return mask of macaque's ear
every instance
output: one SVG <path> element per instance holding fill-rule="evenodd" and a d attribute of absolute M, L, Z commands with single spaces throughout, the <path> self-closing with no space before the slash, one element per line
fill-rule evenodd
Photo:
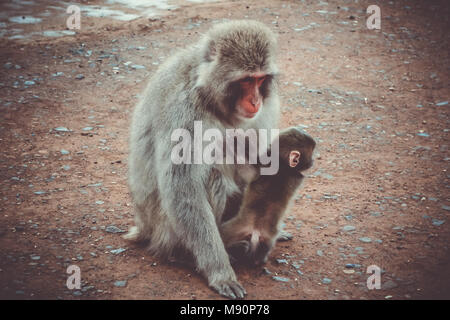
<path fill-rule="evenodd" d="M 289 163 L 290 167 L 296 167 L 299 162 L 301 155 L 300 151 L 294 150 L 290 152 L 289 157 Z"/>

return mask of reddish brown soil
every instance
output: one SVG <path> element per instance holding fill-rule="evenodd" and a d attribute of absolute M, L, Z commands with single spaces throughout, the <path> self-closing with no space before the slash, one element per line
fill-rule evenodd
<path fill-rule="evenodd" d="M 279 36 L 280 50 L 278 59 L 281 71 L 282 127 L 301 124 L 318 142 L 318 158 L 286 219 L 286 228 L 294 237 L 292 241 L 279 243 L 265 266 L 272 274 L 268 275 L 259 269 L 237 268 L 238 277 L 247 290 L 249 299 L 390 299 L 450 298 L 449 143 L 449 105 L 435 105 L 450 99 L 449 78 L 449 5 L 444 1 L 327 1 L 262 1 L 251 2 L 236 1 L 185 5 L 153 19 L 141 18 L 130 22 L 82 17 L 83 28 L 75 35 L 58 38 L 35 37 L 21 40 L 2 39 L 0 46 L 0 286 L 0 299 L 220 299 L 191 268 L 163 262 L 123 240 L 120 234 L 106 232 L 105 228 L 112 225 L 126 231 L 133 223 L 133 212 L 127 185 L 128 126 L 132 109 L 149 75 L 176 49 L 192 43 L 216 21 L 226 18 L 251 18 L 267 23 Z M 382 14 L 381 30 L 366 29 L 366 7 L 378 3 Z M 71 263 L 81 267 L 82 290 L 68 290 L 66 269 Z M 368 290 L 366 269 L 370 264 L 382 267 L 381 290 Z M 43 22 L 47 29 L 63 29 L 65 16 L 56 16 Z M 127 61 L 147 67 L 135 70 L 123 64 Z M 272 280 L 273 275 L 289 278 L 289 283 Z M 54 129 L 65 126 L 71 132 L 58 134 Z M 123 288 L 113 285 L 117 280 L 128 280 Z M 359 268 L 345 269 L 347 263 L 360 264 Z M 26 87 L 23 82 L 34 78 L 36 84 Z M 346 225 L 355 226 L 355 231 L 342 231 Z M 124 252 L 114 254 L 109 251 L 126 247 Z M 362 237 L 372 238 L 370 243 L 361 242 Z M 43 26 L 20 26 L 27 30 Z M 76 74 L 84 74 L 83 80 L 75 79 Z M 309 29 L 295 31 L 309 25 Z"/>

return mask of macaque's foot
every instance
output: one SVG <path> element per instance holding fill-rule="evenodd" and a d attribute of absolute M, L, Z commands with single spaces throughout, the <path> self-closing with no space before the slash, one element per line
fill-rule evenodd
<path fill-rule="evenodd" d="M 241 284 L 236 280 L 232 279 L 221 279 L 223 280 L 218 280 L 210 283 L 210 286 L 220 294 L 228 298 L 233 299 L 243 299 L 246 294 L 247 294 L 245 290 Z"/>

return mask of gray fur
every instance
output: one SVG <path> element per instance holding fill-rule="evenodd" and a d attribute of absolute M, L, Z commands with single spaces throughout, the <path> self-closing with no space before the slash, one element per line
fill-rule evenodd
<path fill-rule="evenodd" d="M 182 128 L 189 130 L 193 136 L 193 122 L 202 119 L 203 129 L 218 128 L 223 132 L 227 128 L 275 128 L 278 122 L 279 106 L 275 80 L 271 83 L 262 108 L 255 118 L 243 121 L 233 115 L 234 106 L 226 105 L 230 99 L 228 89 L 230 82 L 250 72 L 264 71 L 276 77 L 277 71 L 273 58 L 276 46 L 275 37 L 267 27 L 255 21 L 234 21 L 215 26 L 196 44 L 179 52 L 162 65 L 150 80 L 141 100 L 136 106 L 131 123 L 129 169 L 129 186 L 135 205 L 135 225 L 125 237 L 131 240 L 147 240 L 151 253 L 168 259 L 179 248 L 192 254 L 197 270 L 207 278 L 209 285 L 225 296 L 233 298 L 244 296 L 245 291 L 239 283 L 231 266 L 218 229 L 228 198 L 243 189 L 239 184 L 239 172 L 236 165 L 184 165 L 174 165 L 170 160 L 171 150 L 176 143 L 170 141 L 173 129 Z"/>

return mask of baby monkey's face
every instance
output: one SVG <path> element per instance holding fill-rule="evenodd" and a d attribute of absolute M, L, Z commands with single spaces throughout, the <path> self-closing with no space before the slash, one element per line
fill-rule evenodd
<path fill-rule="evenodd" d="M 300 172 L 307 170 L 313 165 L 313 152 L 316 144 L 313 138 L 299 128 L 297 127 L 292 127 L 282 131 L 279 136 L 279 148 L 280 160 L 288 164 L 292 168 Z"/>
<path fill-rule="evenodd" d="M 249 235 L 241 240 L 231 244 L 227 247 L 227 251 L 233 262 L 238 262 L 242 264 L 257 266 L 264 264 L 267 260 L 268 256 L 272 250 L 276 241 L 276 235 L 272 235 L 264 237 L 259 237 L 256 239 L 251 239 L 253 235 Z"/>

